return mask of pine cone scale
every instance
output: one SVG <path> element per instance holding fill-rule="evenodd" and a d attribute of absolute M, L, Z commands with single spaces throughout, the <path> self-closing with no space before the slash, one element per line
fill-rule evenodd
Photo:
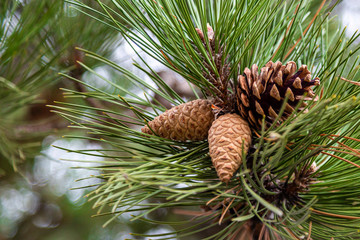
<path fill-rule="evenodd" d="M 276 84 L 272 84 L 274 85 L 272 86 L 270 92 L 270 96 L 272 97 L 278 101 L 282 100 L 281 99 L 280 93 L 277 87 L 276 88 Z"/>

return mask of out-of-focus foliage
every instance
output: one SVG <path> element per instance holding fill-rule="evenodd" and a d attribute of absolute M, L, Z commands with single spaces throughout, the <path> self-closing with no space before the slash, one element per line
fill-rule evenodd
<path fill-rule="evenodd" d="M 0 7 L 0 156 L 2 160 L 0 164 L 1 173 L 10 172 L 13 168 L 17 169 L 18 163 L 27 159 L 31 160 L 39 151 L 41 142 L 44 136 L 55 130 L 64 128 L 66 124 L 60 119 L 49 111 L 45 104 L 51 104 L 56 100 L 64 100 L 59 87 L 77 88 L 73 84 L 58 75 L 58 72 L 66 72 L 75 74 L 77 78 L 81 78 L 83 72 L 77 68 L 76 61 L 81 60 L 83 56 L 74 49 L 78 46 L 85 47 L 104 55 L 110 56 L 120 39 L 116 33 L 105 26 L 94 21 L 73 9 L 64 1 L 48 0 L 31 0 L 25 1 L 3 0 Z M 97 63 L 93 61 L 87 63 L 95 67 Z M 96 7 L 91 1 L 87 1 L 91 6 Z"/>
<path fill-rule="evenodd" d="M 81 60 L 100 70 L 104 65 L 92 60 L 86 60 L 74 47 L 84 47 L 111 58 L 115 50 L 121 42 L 119 34 L 77 11 L 64 1 L 50 0 L 0 0 L 0 176 L 0 239 L 97 239 L 101 236 L 116 236 L 121 229 L 99 231 L 100 220 L 90 220 L 91 214 L 88 207 L 83 207 L 84 200 L 70 190 L 75 179 L 83 176 L 68 170 L 71 165 L 57 162 L 59 158 L 66 155 L 65 151 L 48 154 L 50 144 L 66 132 L 68 123 L 50 111 L 46 105 L 51 104 L 55 101 L 76 102 L 81 103 L 83 99 L 75 100 L 64 97 L 61 88 L 84 90 L 72 81 L 60 76 L 58 72 L 65 72 L 76 78 L 93 81 L 93 79 L 85 79 L 86 73 L 76 65 L 76 61 Z M 95 1 L 88 0 L 87 4 L 97 9 Z M 91 146 L 89 142 L 77 142 L 72 145 L 80 146 L 84 144 Z M 119 76 L 112 79 L 119 81 Z"/>

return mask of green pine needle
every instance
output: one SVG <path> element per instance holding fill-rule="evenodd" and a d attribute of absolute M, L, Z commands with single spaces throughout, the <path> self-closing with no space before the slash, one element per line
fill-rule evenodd
<path fill-rule="evenodd" d="M 127 89 L 101 76 L 90 66 L 80 63 L 85 70 L 99 77 L 124 94 L 120 96 L 100 89 L 76 79 L 89 88 L 89 93 L 65 89 L 67 98 L 89 98 L 108 104 L 108 109 L 97 108 L 83 103 L 59 103 L 52 108 L 73 123 L 72 127 L 87 132 L 87 136 L 66 136 L 103 142 L 106 150 L 74 151 L 78 153 L 101 157 L 107 159 L 91 169 L 100 169 L 102 173 L 95 177 L 104 181 L 87 196 L 99 210 L 97 216 L 113 215 L 106 225 L 123 213 L 137 211 L 143 211 L 132 219 L 159 223 L 149 215 L 160 208 L 183 209 L 205 206 L 209 211 L 198 215 L 194 224 L 168 234 L 152 235 L 170 240 L 175 234 L 179 238 L 200 232 L 221 223 L 222 231 L 206 239 L 224 239 L 234 237 L 251 221 L 264 224 L 262 232 L 273 239 L 285 238 L 340 239 L 358 238 L 360 222 L 360 152 L 360 87 L 339 78 L 355 80 L 359 77 L 359 59 L 356 55 L 359 48 L 353 45 L 359 34 L 346 39 L 343 32 L 327 13 L 334 7 L 322 6 L 310 12 L 311 1 L 277 1 L 211 0 L 207 1 L 167 0 L 112 1 L 108 4 L 97 0 L 102 11 L 94 10 L 79 1 L 69 1 L 76 8 L 123 35 L 126 41 L 135 44 L 152 57 L 180 75 L 205 93 L 212 85 L 202 76 L 208 65 L 218 74 L 212 57 L 208 55 L 209 40 L 204 47 L 195 28 L 200 28 L 206 37 L 208 23 L 213 27 L 220 44 L 225 45 L 223 62 L 229 61 L 232 81 L 236 84 L 237 74 L 253 64 L 263 65 L 270 60 L 295 61 L 298 65 L 306 64 L 315 76 L 320 78 L 322 84 L 315 89 L 321 99 L 308 108 L 308 113 L 294 115 L 281 125 L 259 133 L 253 139 L 254 151 L 250 153 L 230 183 L 226 185 L 219 181 L 208 154 L 208 141 L 192 142 L 177 142 L 142 133 L 137 127 L 142 126 L 166 109 L 152 100 L 148 90 L 175 105 L 184 102 L 151 68 L 147 69 L 135 64 L 142 71 L 152 78 L 153 86 L 124 68 L 92 51 L 81 49 L 88 57 L 111 67 L 133 85 L 132 89 Z M 312 184 L 296 196 L 290 196 L 279 190 L 283 186 L 292 184 L 292 179 L 302 173 L 309 172 Z M 144 90 L 144 98 L 133 93 L 134 88 Z M 297 196 L 301 201 L 292 202 Z M 230 214 L 225 216 L 223 210 Z M 148 235 L 133 234 L 144 237 Z"/>

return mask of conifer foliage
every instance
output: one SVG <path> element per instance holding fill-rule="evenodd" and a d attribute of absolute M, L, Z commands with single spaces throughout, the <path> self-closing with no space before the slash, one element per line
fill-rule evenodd
<path fill-rule="evenodd" d="M 357 203 L 360 195 L 360 110 L 360 89 L 357 85 L 359 59 L 353 56 L 359 50 L 353 44 L 359 35 L 346 39 L 338 25 L 325 14 L 334 8 L 323 1 L 318 5 L 306 0 L 302 1 L 200 0 L 142 0 L 132 1 L 114 0 L 108 4 L 96 0 L 103 11 L 93 10 L 80 1 L 71 1 L 74 7 L 122 34 L 127 41 L 140 49 L 138 53 L 146 53 L 181 76 L 194 87 L 194 93 L 200 100 L 183 100 L 146 62 L 134 64 L 152 80 L 151 84 L 115 63 L 86 49 L 80 49 L 87 57 L 109 65 L 137 88 L 145 91 L 142 97 L 103 78 L 125 94 L 117 95 L 84 83 L 91 90 L 87 93 L 65 90 L 73 98 L 85 96 L 98 101 L 104 101 L 118 109 L 100 109 L 81 104 L 59 104 L 53 107 L 55 111 L 70 121 L 74 128 L 85 129 L 89 135 L 84 138 L 102 142 L 108 146 L 107 151 L 74 151 L 106 158 L 96 167 L 104 172 L 96 177 L 103 180 L 88 197 L 99 210 L 98 215 L 112 214 L 111 218 L 105 225 L 125 212 L 139 211 L 132 220 L 159 222 L 150 216 L 160 208 L 171 209 L 178 213 L 189 213 L 183 209 L 199 209 L 192 225 L 181 228 L 181 223 L 163 222 L 174 226 L 174 232 L 153 236 L 162 239 L 182 238 L 200 232 L 208 234 L 206 239 L 348 239 L 359 237 L 360 209 Z M 165 109 L 158 97 L 173 104 L 173 108 Z M 86 72 L 97 74 L 91 67 L 79 62 Z M 217 227 L 221 230 L 211 234 L 211 229 Z"/>
<path fill-rule="evenodd" d="M 81 78 L 83 71 L 76 67 L 76 61 L 82 59 L 82 53 L 75 50 L 75 46 L 82 46 L 96 51 L 108 57 L 115 47 L 116 33 L 102 24 L 84 16 L 80 13 L 74 14 L 69 4 L 63 1 L 51 0 L 30 0 L 26 1 L 14 0 L 1 0 L 0 5 L 0 134 L 0 175 L 10 173 L 15 170 L 22 171 L 24 167 L 22 163 L 30 162 L 40 151 L 43 139 L 57 130 L 64 130 L 68 126 L 57 114 L 52 114 L 45 104 L 51 104 L 55 101 L 65 101 L 59 88 L 64 87 L 71 88 L 75 84 L 58 75 L 59 71 L 66 72 L 76 78 Z M 95 31 L 102 31 L 102 36 L 93 37 Z M 90 1 L 83 1 L 94 7 L 99 7 Z M 91 62 L 92 66 L 99 63 Z"/>

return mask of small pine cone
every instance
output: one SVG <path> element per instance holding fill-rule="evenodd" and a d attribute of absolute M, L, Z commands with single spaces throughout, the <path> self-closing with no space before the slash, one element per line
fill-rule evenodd
<path fill-rule="evenodd" d="M 274 64 L 271 60 L 261 70 L 259 75 L 257 65 L 252 65 L 251 70 L 246 68 L 243 75 L 238 75 L 238 86 L 236 90 L 237 108 L 240 114 L 244 119 L 248 119 L 251 126 L 258 129 L 261 127 L 263 116 L 265 116 L 266 127 L 271 125 L 277 117 L 282 106 L 285 96 L 289 97 L 283 114 L 280 120 L 284 121 L 290 116 L 301 99 L 308 100 L 317 100 L 314 93 L 310 87 L 321 84 L 318 78 L 312 79 L 311 74 L 306 65 L 302 65 L 296 72 L 296 63 L 291 61 L 284 65 L 278 61 Z M 307 102 L 302 102 L 299 111 L 303 110 L 307 106 Z"/>
<path fill-rule="evenodd" d="M 164 138 L 173 140 L 178 141 L 184 141 L 189 140 L 196 141 L 205 140 L 208 135 L 208 131 L 211 125 L 214 120 L 214 115 L 211 106 L 212 104 L 210 100 L 199 99 L 187 103 L 181 104 L 170 109 L 166 111 L 152 120 L 153 121 L 148 122 L 148 126 L 145 126 L 141 129 L 143 133 L 154 135 L 154 133 L 159 136 Z"/>
<path fill-rule="evenodd" d="M 246 154 L 251 143 L 251 131 L 248 123 L 237 114 L 230 114 L 230 113 L 221 116 L 214 121 L 209 131 L 208 141 L 209 143 L 209 151 L 211 159 L 219 177 L 222 182 L 228 183 L 237 169 L 239 168 L 242 161 L 242 148 Z"/>

